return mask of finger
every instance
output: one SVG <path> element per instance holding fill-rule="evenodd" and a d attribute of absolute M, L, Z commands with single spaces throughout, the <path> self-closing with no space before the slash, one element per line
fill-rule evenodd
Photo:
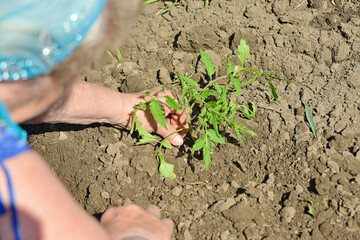
<path fill-rule="evenodd" d="M 160 209 L 157 206 L 153 205 L 149 205 L 146 209 L 147 212 L 156 217 L 159 218 L 161 217 Z"/>
<path fill-rule="evenodd" d="M 104 222 L 103 223 L 113 219 L 117 214 L 117 209 L 115 208 L 110 208 L 106 210 L 103 214 L 100 219 L 100 222 Z"/>
<path fill-rule="evenodd" d="M 183 137 L 186 135 L 183 131 L 175 133 L 178 129 L 185 128 L 186 128 L 186 124 L 183 124 L 179 123 L 178 118 L 178 116 L 172 116 L 168 118 L 167 119 L 167 124 L 168 130 L 165 131 L 162 136 L 164 137 L 168 137 L 169 142 L 173 145 L 175 146 L 179 146 L 183 144 Z"/>
<path fill-rule="evenodd" d="M 162 220 L 163 223 L 166 227 L 171 234 L 174 228 L 174 223 L 171 219 L 167 218 L 166 218 Z"/>
<path fill-rule="evenodd" d="M 179 146 L 183 144 L 183 140 L 182 136 L 178 133 L 175 133 L 174 135 L 173 133 L 177 131 L 176 124 L 175 125 L 170 122 L 174 121 L 170 119 L 172 118 L 167 118 L 166 120 L 167 130 L 158 123 L 156 123 L 156 127 L 154 132 L 158 134 L 164 138 L 170 135 L 171 135 L 169 138 L 168 139 L 172 145 Z"/>

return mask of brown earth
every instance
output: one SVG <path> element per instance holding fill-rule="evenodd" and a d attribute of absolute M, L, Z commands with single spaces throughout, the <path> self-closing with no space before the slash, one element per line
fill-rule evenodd
<path fill-rule="evenodd" d="M 124 58 L 120 63 L 108 56 L 95 63 L 93 69 L 87 72 L 86 79 L 120 91 L 133 92 L 150 88 L 162 84 L 176 93 L 178 86 L 172 84 L 171 76 L 176 72 L 191 75 L 198 81 L 205 73 L 199 58 L 200 47 L 212 57 L 220 74 L 225 72 L 227 58 L 237 61 L 235 51 L 240 39 L 246 39 L 253 53 L 246 65 L 292 80 L 292 82 L 275 82 L 281 103 L 274 102 L 265 81 L 254 82 L 237 101 L 242 105 L 254 100 L 258 107 L 256 118 L 252 120 L 239 119 L 257 133 L 258 137 L 248 137 L 248 145 L 240 144 L 229 136 L 228 143 L 215 151 L 210 168 L 206 170 L 200 156 L 191 155 L 189 139 L 182 147 L 165 151 L 165 159 L 175 165 L 176 180 L 159 178 L 155 156 L 157 148 L 152 145 L 134 146 L 136 140 L 125 131 L 120 131 L 107 126 L 41 125 L 29 127 L 31 145 L 42 154 L 81 205 L 91 214 L 102 214 L 108 207 L 134 203 L 144 207 L 150 204 L 157 204 L 165 216 L 174 219 L 176 226 L 173 239 L 360 239 L 360 77 L 360 2 L 356 0 L 257 0 L 213 0 L 209 7 L 204 10 L 203 1 L 183 1 L 162 17 L 155 15 L 159 10 L 171 4 L 162 2 L 146 6 L 134 25 L 131 36 L 120 49 Z M 308 101 L 317 128 L 319 140 L 315 140 L 306 119 L 302 100 Z M 308 205 L 313 206 L 313 216 L 305 212 Z M 306 203 L 304 199 L 310 200 L 312 204 Z"/>

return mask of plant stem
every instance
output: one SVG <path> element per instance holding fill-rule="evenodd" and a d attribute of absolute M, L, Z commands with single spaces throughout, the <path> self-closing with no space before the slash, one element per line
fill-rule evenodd
<path fill-rule="evenodd" d="M 210 81 L 200 92 L 201 93 L 212 85 L 217 81 L 227 77 L 225 74 L 224 76 L 222 76 Z"/>

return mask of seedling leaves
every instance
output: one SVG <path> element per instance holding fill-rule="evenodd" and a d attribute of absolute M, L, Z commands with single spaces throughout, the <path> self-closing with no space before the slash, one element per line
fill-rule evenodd
<path fill-rule="evenodd" d="M 256 107 L 256 106 L 254 102 L 251 102 L 251 109 L 248 107 L 244 105 L 241 105 L 241 108 L 242 106 L 244 110 L 243 113 L 244 117 L 246 117 L 248 119 L 253 119 L 255 117 Z"/>
<path fill-rule="evenodd" d="M 166 102 L 169 106 L 171 108 L 177 110 L 181 110 L 181 107 L 180 106 L 172 97 L 166 96 Z"/>
<path fill-rule="evenodd" d="M 234 87 L 236 91 L 238 96 L 241 96 L 241 91 L 240 93 L 241 88 L 239 79 L 237 78 L 231 78 L 230 80 L 233 84 Z"/>
<path fill-rule="evenodd" d="M 227 76 L 231 76 L 230 75 L 235 69 L 235 67 L 229 59 L 227 61 L 227 74 L 226 72 Z"/>
<path fill-rule="evenodd" d="M 140 96 L 144 97 L 149 96 L 150 96 L 150 91 L 148 91 L 146 92 Z"/>
<path fill-rule="evenodd" d="M 312 216 L 314 216 L 313 207 L 309 205 L 305 207 L 305 212 Z"/>
<path fill-rule="evenodd" d="M 196 140 L 194 146 L 193 144 L 193 149 L 192 151 L 194 152 L 198 150 L 199 150 L 204 147 L 205 139 L 205 134 L 203 137 Z"/>
<path fill-rule="evenodd" d="M 158 1 L 159 0 L 146 0 L 144 3 L 144 5 L 150 4 Z"/>
<path fill-rule="evenodd" d="M 222 136 L 218 134 L 212 129 L 208 129 L 207 132 L 207 134 L 213 142 L 219 143 L 221 144 L 225 144 L 225 141 Z"/>
<path fill-rule="evenodd" d="M 212 90 L 206 89 L 208 90 L 204 90 L 201 94 L 202 97 L 205 98 L 206 98 L 211 95 L 214 95 L 214 91 Z"/>
<path fill-rule="evenodd" d="M 256 77 L 251 77 L 250 79 L 250 76 L 248 81 L 244 81 L 240 82 L 239 87 L 242 88 L 243 88 L 252 83 L 257 77 L 255 76 Z"/>
<path fill-rule="evenodd" d="M 199 86 L 197 82 L 196 82 L 192 79 L 190 77 L 179 75 L 180 78 L 190 85 L 190 87 L 194 88 L 198 88 Z"/>
<path fill-rule="evenodd" d="M 213 77 L 212 76 L 215 72 L 215 66 L 211 59 L 204 51 L 200 50 L 201 54 L 200 53 L 201 57 L 201 58 L 204 64 L 206 69 L 209 76 L 209 77 Z"/>
<path fill-rule="evenodd" d="M 167 129 L 166 123 L 166 119 L 164 115 L 164 111 L 162 106 L 160 102 L 158 100 L 154 99 L 151 100 L 150 111 L 151 113 L 157 122 L 166 129 Z"/>
<path fill-rule="evenodd" d="M 136 144 L 137 145 L 141 145 L 149 143 L 156 141 L 156 138 L 155 137 L 151 135 L 153 137 L 144 136 L 140 139 L 139 140 Z"/>
<path fill-rule="evenodd" d="M 158 160 L 160 165 L 159 168 L 160 177 L 167 177 L 173 179 L 177 178 L 176 177 L 175 173 L 173 172 L 174 166 L 175 165 L 165 162 L 164 158 L 161 152 L 159 152 L 158 156 L 157 154 L 157 158 Z"/>
<path fill-rule="evenodd" d="M 147 104 L 144 102 L 142 102 L 138 104 L 137 107 L 142 110 L 145 111 L 147 108 Z"/>
<path fill-rule="evenodd" d="M 304 106 L 306 111 L 306 116 L 309 123 L 312 131 L 316 140 L 318 140 L 316 131 L 316 127 L 314 122 L 309 108 L 305 101 L 303 101 Z"/>
<path fill-rule="evenodd" d="M 205 144 L 203 148 L 203 158 L 205 165 L 206 169 L 208 169 L 211 162 L 211 156 L 212 152 L 213 152 L 210 144 L 206 136 L 205 143 Z"/>
<path fill-rule="evenodd" d="M 168 139 L 169 138 L 164 138 L 166 139 L 162 140 L 161 145 L 162 143 L 162 146 L 166 147 L 164 148 L 172 149 L 173 147 Z"/>
<path fill-rule="evenodd" d="M 137 131 L 140 137 L 138 144 L 142 144 L 150 142 L 160 142 L 159 152 L 157 158 L 159 165 L 160 176 L 164 177 L 175 178 L 175 175 L 173 171 L 174 165 L 165 162 L 162 152 L 162 148 L 173 148 L 167 137 L 161 141 L 141 127 L 141 123 L 136 117 L 137 110 L 145 110 L 149 109 L 155 120 L 166 129 L 166 119 L 164 115 L 164 104 L 161 104 L 160 99 L 165 99 L 168 107 L 179 111 L 184 110 L 187 117 L 188 127 L 177 130 L 174 134 L 179 131 L 188 130 L 194 142 L 191 152 L 200 151 L 202 154 L 205 166 L 208 169 L 211 162 L 212 147 L 216 147 L 219 144 L 227 144 L 223 136 L 228 128 L 233 128 L 240 141 L 242 138 L 246 144 L 245 134 L 256 137 L 256 133 L 250 130 L 245 126 L 235 121 L 236 116 L 239 108 L 243 107 L 243 115 L 251 120 L 255 115 L 256 107 L 253 102 L 251 106 L 237 104 L 232 93 L 236 91 L 237 95 L 241 96 L 240 92 L 242 88 L 250 84 L 258 77 L 263 77 L 268 81 L 272 95 L 276 101 L 280 102 L 276 90 L 273 80 L 285 80 L 274 76 L 270 73 L 263 73 L 249 67 L 244 68 L 244 64 L 250 55 L 250 50 L 245 40 L 241 40 L 238 49 L 238 57 L 242 65 L 239 69 L 229 60 L 227 60 L 227 66 L 226 75 L 215 77 L 216 71 L 215 66 L 212 60 L 204 51 L 200 50 L 200 57 L 205 66 L 207 74 L 210 79 L 204 86 L 201 86 L 190 77 L 176 74 L 175 80 L 181 83 L 181 95 L 178 102 L 175 98 L 168 96 L 154 96 L 149 92 L 143 93 L 144 102 L 139 104 L 134 107 L 131 132 Z M 193 119 L 189 118 L 194 106 L 197 113 Z M 145 3 L 150 3 L 153 1 L 149 0 Z M 221 135 L 218 130 L 222 130 Z M 164 88 L 161 92 L 165 92 Z"/>
<path fill-rule="evenodd" d="M 123 58 L 121 53 L 119 49 L 120 48 L 116 48 L 116 52 L 118 61 L 120 62 L 122 59 Z"/>
<path fill-rule="evenodd" d="M 267 78 L 268 82 L 269 83 L 271 92 L 275 100 L 279 102 L 280 103 L 281 103 L 279 99 L 279 97 L 276 91 L 276 87 L 273 83 L 269 78 Z"/>
<path fill-rule="evenodd" d="M 250 55 L 250 49 L 248 45 L 247 45 L 245 40 L 243 39 L 240 40 L 240 45 L 238 47 L 238 57 L 243 67 L 245 62 L 247 60 Z"/>

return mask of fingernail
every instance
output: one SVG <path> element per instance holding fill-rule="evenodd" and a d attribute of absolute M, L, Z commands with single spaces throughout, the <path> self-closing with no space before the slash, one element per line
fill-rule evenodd
<path fill-rule="evenodd" d="M 183 144 L 183 138 L 181 136 L 177 135 L 173 140 L 173 142 L 174 144 L 179 146 Z"/>

